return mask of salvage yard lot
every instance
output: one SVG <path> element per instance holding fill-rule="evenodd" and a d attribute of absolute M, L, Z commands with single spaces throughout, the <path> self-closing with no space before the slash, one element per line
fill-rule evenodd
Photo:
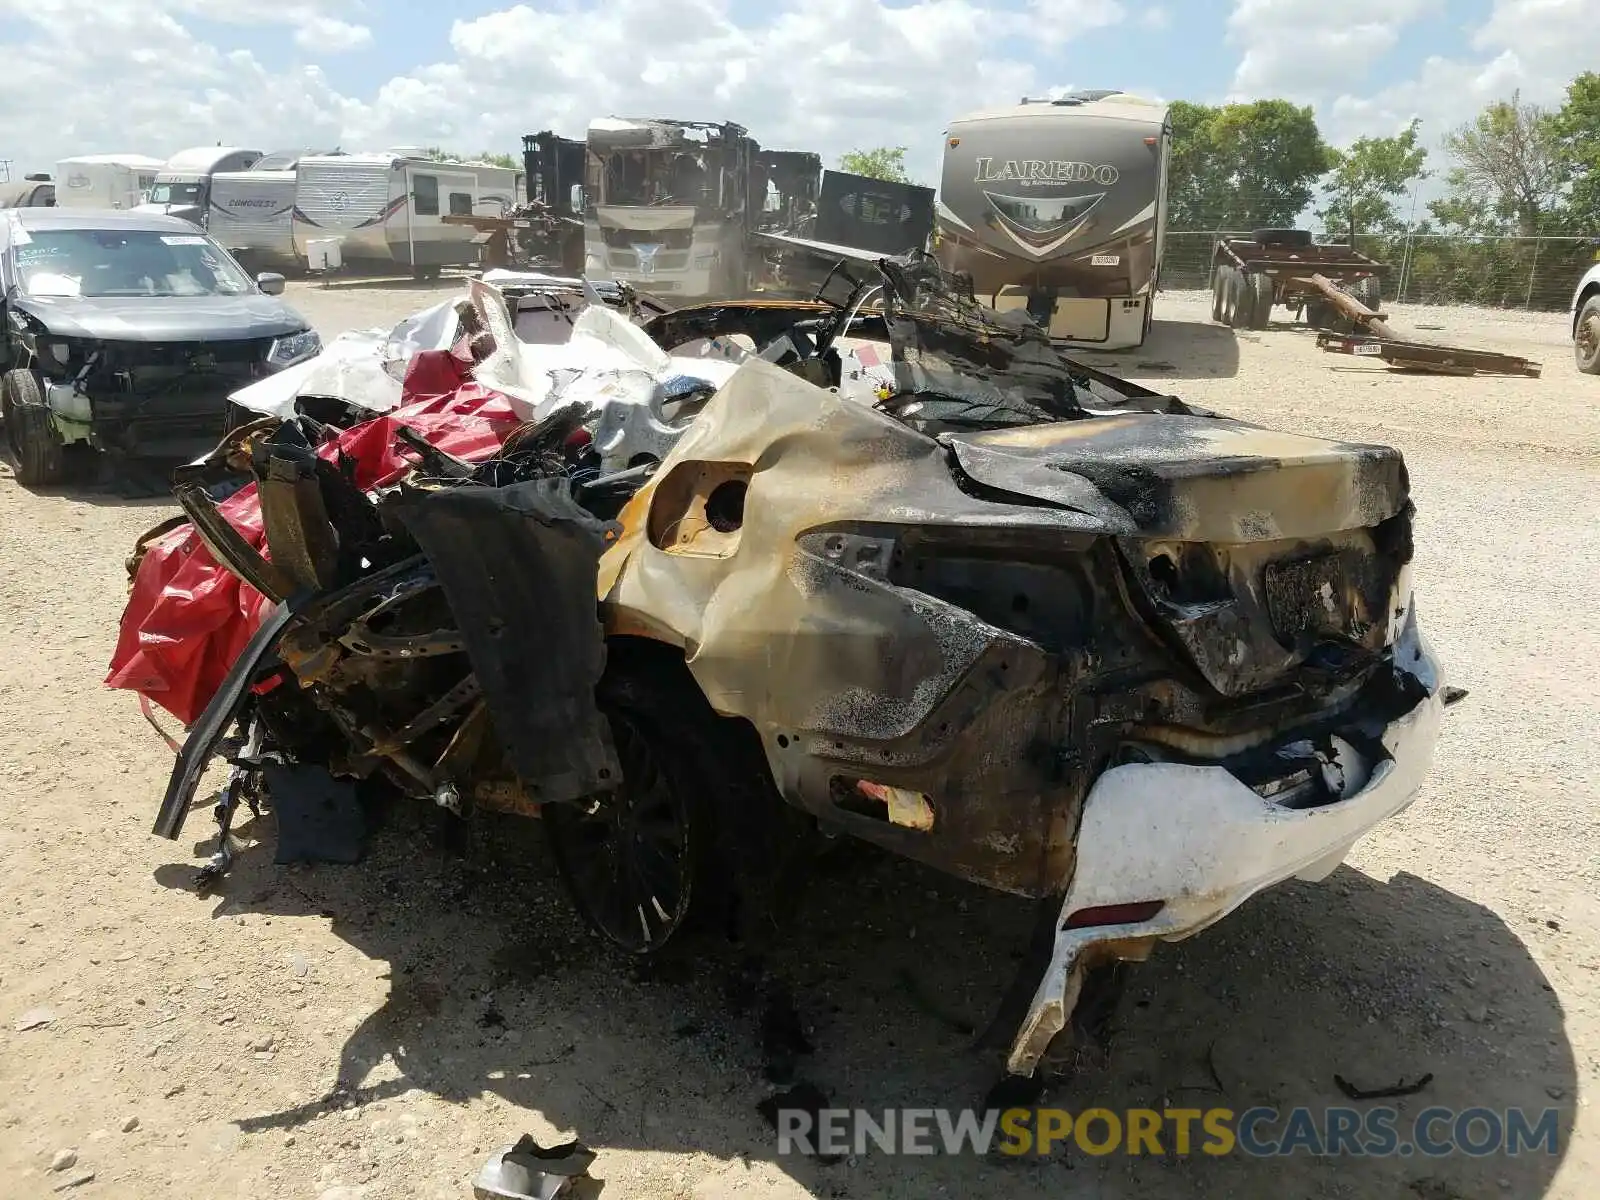
<path fill-rule="evenodd" d="M 1395 444 L 1406 454 L 1418 508 L 1416 582 L 1423 625 L 1467 701 L 1449 711 L 1430 782 L 1413 808 L 1369 837 L 1324 885 L 1289 884 L 1133 971 L 1107 1061 L 1091 1060 L 1049 1099 L 1066 1109 L 1344 1104 L 1333 1075 L 1368 1089 L 1432 1073 L 1427 1089 L 1397 1105 L 1559 1111 L 1558 1156 L 1271 1160 L 1067 1155 L 1045 1163 L 867 1156 L 830 1165 L 783 1157 L 754 1106 L 763 1097 L 760 1005 L 731 959 L 643 978 L 605 953 L 561 898 L 537 833 L 502 822 L 459 854 L 411 814 L 398 814 L 360 866 L 286 870 L 247 853 L 216 898 L 187 892 L 205 814 L 177 844 L 148 833 L 171 761 L 128 695 L 100 688 L 126 590 L 123 562 L 137 535 L 176 507 L 100 494 L 32 495 L 0 472 L 0 763 L 8 787 L 0 828 L 6 884 L 0 942 L 0 1196 L 34 1197 L 91 1172 L 73 1196 L 463 1197 L 486 1153 L 528 1131 L 545 1144 L 574 1133 L 594 1148 L 607 1197 L 962 1196 L 1418 1196 L 1428 1200 L 1594 1195 L 1600 1184 L 1600 786 L 1600 634 L 1593 598 L 1600 505 L 1600 381 L 1575 373 L 1561 316 L 1395 308 L 1394 325 L 1418 337 L 1542 359 L 1543 379 L 1409 377 L 1319 351 L 1303 329 L 1236 334 L 1207 321 L 1209 296 L 1163 296 L 1153 338 L 1139 351 L 1089 361 L 1232 416 L 1319 435 Z M 1024 907 L 896 861 L 853 855 L 810 890 L 776 967 L 792 986 L 815 1050 L 798 1069 L 839 1107 L 972 1105 L 992 1081 L 993 1059 L 966 1051 L 998 1001 L 1028 932 Z M 390 324 L 451 290 L 407 283 L 291 287 L 291 298 L 323 333 Z M 70 1148 L 77 1164 L 51 1173 L 51 1158 Z M 320 1103 L 340 1083 L 347 1101 Z"/>

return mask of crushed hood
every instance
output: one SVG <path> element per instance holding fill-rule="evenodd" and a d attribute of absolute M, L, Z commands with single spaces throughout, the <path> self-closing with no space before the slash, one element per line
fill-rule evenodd
<path fill-rule="evenodd" d="M 1400 452 L 1384 446 L 1337 442 L 1270 430 L 1230 419 L 1170 414 L 1128 413 L 1001 430 L 943 435 L 964 473 L 986 487 L 1099 516 L 1109 532 L 1197 541 L 1249 542 L 1313 536 L 1376 525 L 1400 512 L 1408 500 L 1408 481 Z"/>
<path fill-rule="evenodd" d="M 156 297 L 20 297 L 14 305 L 45 325 L 51 334 L 63 337 L 130 342 L 207 341 L 278 337 L 306 329 L 309 323 L 292 308 L 274 297 L 258 293 L 232 296 Z"/>

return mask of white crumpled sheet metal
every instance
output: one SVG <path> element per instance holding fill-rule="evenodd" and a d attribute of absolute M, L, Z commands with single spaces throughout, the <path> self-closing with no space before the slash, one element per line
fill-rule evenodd
<path fill-rule="evenodd" d="M 551 276 L 530 280 L 525 273 L 491 273 L 483 280 L 470 281 L 468 295 L 497 347 L 473 372 L 478 382 L 507 396 L 520 419 L 535 420 L 579 399 L 593 412 L 588 424 L 604 470 L 621 470 L 643 455 L 659 460 L 669 452 L 691 419 L 669 419 L 663 411 L 666 384 L 679 389 L 684 376 L 719 388 L 734 373 L 743 354 L 735 347 L 703 347 L 698 355 L 670 356 L 633 322 L 608 305 L 593 302 L 578 314 L 566 341 L 532 344 L 517 339 L 510 309 L 494 282 L 545 282 L 567 286 L 573 281 Z M 393 329 L 344 332 L 317 356 L 232 393 L 231 402 L 259 413 L 289 418 L 301 396 L 330 396 L 376 414 L 394 409 L 401 401 L 401 384 L 408 362 L 418 351 L 448 349 L 459 337 L 458 296 L 403 319 Z"/>

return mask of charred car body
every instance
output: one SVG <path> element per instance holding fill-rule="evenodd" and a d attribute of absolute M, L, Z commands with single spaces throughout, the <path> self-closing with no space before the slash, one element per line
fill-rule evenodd
<path fill-rule="evenodd" d="M 4 309 L 0 359 L 4 424 L 22 483 L 56 483 L 66 475 L 68 447 L 81 446 L 136 456 L 187 458 L 209 449 L 224 429 L 228 394 L 254 379 L 317 354 L 321 344 L 303 317 L 275 296 L 283 287 L 282 275 L 248 276 L 226 252 L 190 223 L 177 217 L 57 208 L 7 212 L 0 221 L 0 309 Z"/>
<path fill-rule="evenodd" d="M 170 549 L 199 542 L 264 598 L 259 627 L 189 734 L 156 825 L 175 838 L 207 761 L 224 744 L 234 767 L 218 819 L 293 763 L 346 776 L 383 774 L 405 792 L 462 813 L 475 806 L 541 816 L 573 900 L 598 932 L 632 954 L 656 953 L 730 888 L 781 904 L 790 849 L 812 829 L 848 833 L 986 886 L 1042 901 L 1050 932 L 1014 988 L 1007 1068 L 1030 1075 L 1067 1022 L 1089 971 L 1203 929 L 1267 885 L 1328 874 L 1363 833 L 1413 800 L 1430 759 L 1443 703 L 1438 669 L 1419 632 L 1410 587 L 1412 503 L 1398 451 L 1283 434 L 1214 416 L 1062 358 L 1025 314 L 986 310 L 925 257 L 887 261 L 838 301 L 704 304 L 650 317 L 641 356 L 744 339 L 758 348 L 713 389 L 648 401 L 674 437 L 661 461 L 599 474 L 585 431 L 594 411 L 561 395 L 526 395 L 503 442 L 466 462 L 400 429 L 418 465 L 390 483 L 364 482 L 315 421 L 270 422 L 239 432 L 179 488 L 193 528 L 164 534 Z M 209 500 L 207 470 L 250 469 L 261 513 L 239 527 L 264 530 L 265 556 Z M 531 375 L 505 370 L 510 320 L 491 303 L 482 307 L 477 382 L 513 396 Z"/>

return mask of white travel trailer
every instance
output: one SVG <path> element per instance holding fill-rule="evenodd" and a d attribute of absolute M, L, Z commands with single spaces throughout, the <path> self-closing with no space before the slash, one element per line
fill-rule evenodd
<path fill-rule="evenodd" d="M 163 164 L 162 160 L 138 154 L 97 154 L 67 158 L 55 164 L 56 204 L 60 207 L 134 209 L 142 202 L 144 193 L 153 185 Z"/>
<path fill-rule="evenodd" d="M 215 240 L 254 269 L 285 271 L 304 266 L 304 248 L 295 244 L 293 222 L 298 162 L 312 151 L 283 151 L 265 154 L 250 170 L 220 173 L 213 176 L 204 225 Z"/>
<path fill-rule="evenodd" d="M 502 216 L 523 199 L 523 172 L 480 163 L 440 162 L 394 152 L 371 154 L 312 155 L 300 159 L 297 172 L 293 234 L 296 246 L 302 249 L 313 239 L 338 239 L 341 260 L 367 269 L 404 268 L 421 277 L 435 276 L 443 266 L 475 264 L 479 258 L 482 233 L 469 226 L 444 222 L 445 216 Z"/>
<path fill-rule="evenodd" d="M 219 173 L 247 170 L 263 156 L 261 150 L 219 146 L 187 149 L 176 153 L 163 164 L 145 201 L 137 210 L 181 217 L 199 225 L 204 225 L 212 178 Z"/>

